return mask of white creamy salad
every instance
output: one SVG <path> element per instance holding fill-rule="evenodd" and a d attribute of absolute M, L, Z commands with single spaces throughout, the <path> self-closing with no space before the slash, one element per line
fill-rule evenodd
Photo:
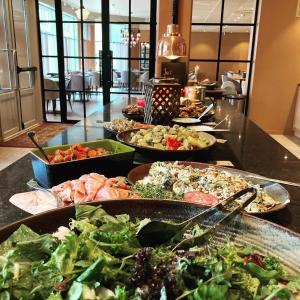
<path fill-rule="evenodd" d="M 258 196 L 252 203 L 247 206 L 245 210 L 248 212 L 264 212 L 269 210 L 279 203 L 269 196 L 260 186 L 255 184 L 239 175 L 218 168 L 212 167 L 200 169 L 182 165 L 177 163 L 154 162 L 150 168 L 148 176 L 137 182 L 144 185 L 149 184 L 160 186 L 179 195 L 184 195 L 185 193 L 197 191 L 215 196 L 220 201 L 247 187 L 255 187 L 258 191 Z M 242 199 L 238 201 L 243 201 Z"/>

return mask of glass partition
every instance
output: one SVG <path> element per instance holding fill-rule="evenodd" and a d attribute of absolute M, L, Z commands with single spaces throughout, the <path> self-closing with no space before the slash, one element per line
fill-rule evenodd
<path fill-rule="evenodd" d="M 82 119 L 97 110 L 101 110 L 104 102 L 108 102 L 109 97 L 115 100 L 124 97 L 130 98 L 132 94 L 141 94 L 143 83 L 149 80 L 149 72 L 154 73 L 154 62 L 150 63 L 150 52 L 155 50 L 155 42 L 150 45 L 150 28 L 155 31 L 156 27 L 155 15 L 156 0 L 110 0 L 105 2 L 90 0 L 63 0 L 59 9 L 56 1 L 38 0 L 38 6 L 41 50 L 44 79 L 55 81 L 58 94 L 52 94 L 57 97 L 54 117 L 50 101 L 48 105 L 49 109 L 45 118 L 58 121 L 61 116 L 64 121 Z M 104 72 L 110 78 L 104 78 Z M 64 77 L 64 83 L 61 83 L 62 77 Z M 66 90 L 59 90 L 64 86 Z M 65 110 L 60 116 L 61 110 Z"/>
<path fill-rule="evenodd" d="M 0 49 L 0 93 L 5 92 L 12 90 L 12 84 L 10 76 L 11 72 L 10 69 L 10 58 L 11 52 L 7 49 Z"/>
<path fill-rule="evenodd" d="M 30 45 L 27 39 L 28 35 L 27 12 L 27 8 L 24 4 L 24 0 L 12 0 L 13 17 L 14 27 L 14 31 L 16 44 L 17 58 L 17 62 L 19 67 L 28 67 L 31 65 L 29 53 L 30 53 L 29 49 Z M 19 75 L 19 80 L 20 88 L 23 89 L 32 87 L 31 72 L 20 72 Z"/>
<path fill-rule="evenodd" d="M 216 0 L 209 0 L 211 1 L 203 0 L 193 0 L 193 8 L 192 23 L 220 23 L 221 19 L 221 15 L 222 1 Z"/>
<path fill-rule="evenodd" d="M 217 59 L 218 57 L 219 30 L 219 26 L 203 26 L 193 25 L 192 28 L 191 35 L 190 54 L 190 58 L 193 59 L 201 58 L 202 59 Z"/>
<path fill-rule="evenodd" d="M 249 24 L 254 23 L 255 19 L 255 14 L 257 2 L 256 0 L 226 0 L 224 4 L 224 20 L 223 18 L 224 23 L 238 23 Z"/>
<path fill-rule="evenodd" d="M 221 51 L 221 60 L 248 60 L 249 58 L 251 43 L 251 36 L 253 31 L 251 26 L 224 26 L 222 34 L 223 34 L 222 38 Z"/>
<path fill-rule="evenodd" d="M 0 33 L 1 31 L 0 38 L 0 93 L 10 91 L 12 88 L 11 76 L 9 75 L 11 74 L 10 69 L 10 59 L 12 59 L 12 53 L 9 48 L 8 50 L 7 30 L 6 26 L 5 9 L 5 0 L 0 0 Z"/>
<path fill-rule="evenodd" d="M 258 0 L 223 0 L 217 1 L 213 0 L 209 1 L 205 0 L 193 0 L 193 9 L 192 18 L 189 75 L 189 81 L 193 84 L 198 84 L 203 80 L 207 80 L 218 83 L 218 87 L 222 87 L 225 81 L 232 81 L 237 88 L 237 92 L 248 96 L 248 83 L 251 79 L 254 43 L 254 36 L 256 31 L 257 13 L 257 6 Z"/>

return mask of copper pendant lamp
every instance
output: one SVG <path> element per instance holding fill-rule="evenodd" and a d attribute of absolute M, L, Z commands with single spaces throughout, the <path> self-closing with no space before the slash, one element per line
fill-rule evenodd
<path fill-rule="evenodd" d="M 179 0 L 173 0 L 173 12 L 172 19 L 173 23 L 168 25 L 167 26 L 167 31 L 159 41 L 158 44 L 158 56 L 166 57 L 167 58 L 171 60 L 175 60 L 179 58 L 179 57 L 183 57 L 186 56 L 186 45 L 185 41 L 181 36 L 179 32 L 178 17 L 178 10 Z"/>

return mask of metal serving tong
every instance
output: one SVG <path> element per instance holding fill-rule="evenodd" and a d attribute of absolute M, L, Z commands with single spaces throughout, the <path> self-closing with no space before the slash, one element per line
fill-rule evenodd
<path fill-rule="evenodd" d="M 174 247 L 173 250 L 182 249 L 196 245 L 204 244 L 212 234 L 213 235 L 219 228 L 227 223 L 255 199 L 257 195 L 257 191 L 254 187 L 249 187 L 238 192 L 208 209 L 207 209 L 193 217 L 183 222 L 174 224 L 155 220 L 148 222 L 137 231 L 137 239 L 142 246 L 156 246 L 168 242 L 169 240 L 177 235 L 181 235 L 187 230 L 204 220 L 208 217 L 223 209 L 235 200 L 246 194 L 251 193 L 251 194 L 243 203 L 239 204 L 219 221 L 204 231 L 201 235 L 183 240 Z"/>

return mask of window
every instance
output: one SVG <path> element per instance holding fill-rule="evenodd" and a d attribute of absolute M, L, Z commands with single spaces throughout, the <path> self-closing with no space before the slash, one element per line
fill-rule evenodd
<path fill-rule="evenodd" d="M 42 22 L 40 25 L 41 34 L 42 54 L 44 56 L 43 61 L 43 67 L 44 75 L 51 73 L 57 73 L 58 71 L 57 63 L 53 63 L 54 59 L 53 60 L 53 56 L 57 56 L 57 49 L 56 22 L 50 22 L 51 20 L 55 20 L 55 11 L 54 7 L 49 6 L 41 2 L 39 4 L 39 9 L 40 19 L 44 21 L 49 20 L 49 22 Z M 75 57 L 79 56 L 79 31 L 77 23 L 64 23 L 64 28 L 63 32 L 64 38 L 64 46 L 65 56 Z M 68 58 L 66 61 L 66 70 L 77 70 L 79 67 L 78 59 L 74 58 Z M 72 21 L 76 21 L 76 18 L 66 13 L 63 13 L 63 19 L 70 22 Z"/>
<path fill-rule="evenodd" d="M 250 80 L 252 68 L 253 51 L 252 47 L 256 26 L 257 6 L 258 0 L 213 0 L 209 1 L 205 0 L 193 0 L 193 8 L 190 52 L 189 77 L 198 82 L 207 79 L 218 82 L 220 87 L 224 81 L 234 81 L 238 93 L 248 94 L 248 84 Z"/>
<path fill-rule="evenodd" d="M 114 100 L 120 94 L 127 95 L 129 102 L 132 94 L 141 94 L 143 90 L 143 85 L 154 72 L 156 17 L 156 0 L 96 0 L 66 1 L 44 0 L 37 0 L 38 21 L 40 32 L 42 67 L 44 78 L 44 99 L 48 100 L 45 109 L 45 117 L 48 121 L 57 120 L 56 113 L 60 112 L 60 119 L 64 121 L 79 120 L 89 115 L 110 101 L 110 95 L 114 94 Z M 127 41 L 124 32 L 130 37 Z M 58 107 L 53 106 L 57 101 Z M 145 44 L 144 51 L 140 51 Z M 60 93 L 46 93 L 54 91 Z"/>

